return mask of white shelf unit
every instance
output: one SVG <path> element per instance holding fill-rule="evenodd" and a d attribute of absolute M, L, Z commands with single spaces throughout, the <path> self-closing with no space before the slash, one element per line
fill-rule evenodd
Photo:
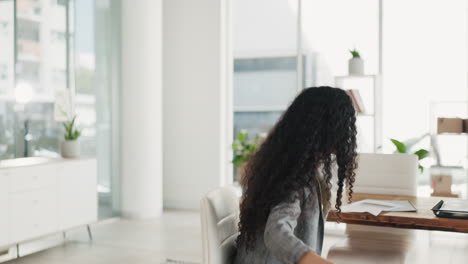
<path fill-rule="evenodd" d="M 347 75 L 345 76 L 335 76 L 335 87 L 341 88 L 346 90 L 351 89 L 357 89 L 363 99 L 366 109 L 371 108 L 371 111 L 358 114 L 357 116 L 358 128 L 358 152 L 381 152 L 382 144 L 382 84 L 380 75 Z M 359 126 L 360 120 L 366 118 L 372 119 L 372 139 L 372 146 L 363 149 L 359 142 L 366 139 L 360 138 L 360 133 L 365 134 L 370 131 L 364 132 Z M 359 83 L 360 81 L 369 82 L 372 84 L 372 88 L 364 87 L 356 87 L 356 83 Z"/>

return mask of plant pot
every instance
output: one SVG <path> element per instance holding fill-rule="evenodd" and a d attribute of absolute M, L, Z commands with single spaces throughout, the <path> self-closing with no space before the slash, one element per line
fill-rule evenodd
<path fill-rule="evenodd" d="M 66 140 L 62 142 L 61 147 L 61 153 L 62 157 L 67 158 L 79 158 L 80 156 L 80 142 L 77 140 Z"/>
<path fill-rule="evenodd" d="M 360 58 L 350 58 L 348 62 L 348 69 L 349 75 L 364 75 L 364 61 Z"/>

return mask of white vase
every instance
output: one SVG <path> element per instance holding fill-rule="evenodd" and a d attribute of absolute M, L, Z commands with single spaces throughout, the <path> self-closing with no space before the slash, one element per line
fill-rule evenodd
<path fill-rule="evenodd" d="M 77 140 L 66 140 L 62 142 L 61 147 L 61 153 L 62 157 L 67 158 L 79 158 L 80 156 L 80 142 Z"/>
<path fill-rule="evenodd" d="M 348 62 L 348 69 L 349 75 L 364 75 L 364 61 L 360 58 L 350 58 Z"/>

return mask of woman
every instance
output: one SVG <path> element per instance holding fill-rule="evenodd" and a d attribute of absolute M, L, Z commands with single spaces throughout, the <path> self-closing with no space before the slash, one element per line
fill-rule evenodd
<path fill-rule="evenodd" d="M 250 159 L 244 171 L 244 184 L 245 192 L 243 196 L 240 211 L 239 235 L 237 239 L 237 253 L 234 264 L 279 263 L 298 263 L 303 264 L 332 263 L 320 257 L 324 235 L 324 223 L 330 206 L 332 170 L 337 167 L 337 188 L 335 208 L 340 212 L 342 194 L 346 184 L 350 200 L 356 167 L 356 142 L 355 111 L 350 97 L 343 90 L 329 87 L 306 88 L 292 103 L 257 151 Z"/>

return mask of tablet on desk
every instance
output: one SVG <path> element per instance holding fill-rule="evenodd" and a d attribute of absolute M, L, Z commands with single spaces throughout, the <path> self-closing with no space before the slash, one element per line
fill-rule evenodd
<path fill-rule="evenodd" d="M 468 219 L 468 205 L 467 201 L 459 200 L 461 201 L 454 201 L 452 200 L 448 202 L 441 200 L 432 208 L 433 213 L 437 216 L 439 217 L 454 218 L 464 219 Z"/>

